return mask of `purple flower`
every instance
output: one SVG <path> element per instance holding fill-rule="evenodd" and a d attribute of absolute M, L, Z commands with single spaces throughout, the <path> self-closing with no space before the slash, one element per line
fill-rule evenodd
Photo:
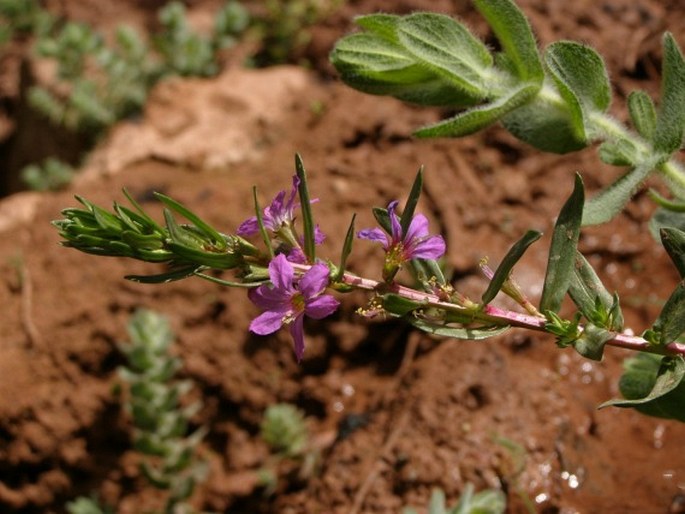
<path fill-rule="evenodd" d="M 301 249 L 301 240 L 295 234 L 294 226 L 295 210 L 299 205 L 296 201 L 300 179 L 295 175 L 289 197 L 286 200 L 286 191 L 280 191 L 268 206 L 263 209 L 262 220 L 265 228 L 276 234 L 288 247 L 285 252 L 291 262 L 304 263 L 306 260 Z M 249 237 L 259 233 L 259 225 L 256 215 L 244 221 L 237 229 L 237 235 L 243 237 Z M 320 244 L 324 241 L 325 236 L 316 225 L 314 235 L 315 244 Z M 318 200 L 312 199 L 311 204 Z"/>
<path fill-rule="evenodd" d="M 364 229 L 358 232 L 357 237 L 381 243 L 386 252 L 386 256 L 384 268 L 384 277 L 386 281 L 390 281 L 404 262 L 418 258 L 437 260 L 445 254 L 445 240 L 439 235 L 428 235 L 428 220 L 424 215 L 418 214 L 413 217 L 405 234 L 402 229 L 399 217 L 395 212 L 398 202 L 394 201 L 389 204 L 387 209 L 391 225 L 391 231 L 389 235 L 379 228 Z"/>
<path fill-rule="evenodd" d="M 249 299 L 264 311 L 252 321 L 249 328 L 253 332 L 260 335 L 266 335 L 275 332 L 285 324 L 290 326 L 290 331 L 294 340 L 294 348 L 297 360 L 300 361 L 304 352 L 304 342 L 303 321 L 304 315 L 316 319 L 321 319 L 330 315 L 337 309 L 339 303 L 333 296 L 323 293 L 329 282 L 329 268 L 321 263 L 314 264 L 296 283 L 294 268 L 283 254 L 278 254 L 270 263 L 268 267 L 271 284 L 264 284 L 249 292 Z"/>

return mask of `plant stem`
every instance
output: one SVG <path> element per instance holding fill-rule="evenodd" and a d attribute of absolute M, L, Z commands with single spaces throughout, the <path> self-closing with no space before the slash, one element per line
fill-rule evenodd
<path fill-rule="evenodd" d="M 537 316 L 516 312 L 490 305 L 481 306 L 477 309 L 468 308 L 453 303 L 442 301 L 438 296 L 394 283 L 390 284 L 383 282 L 357 276 L 346 272 L 342 277 L 341 282 L 353 288 L 381 294 L 390 292 L 416 302 L 422 303 L 426 306 L 452 312 L 456 312 L 472 318 L 474 322 L 483 322 L 495 324 L 502 326 L 509 325 L 515 327 L 548 333 L 546 329 L 547 319 L 541 315 Z M 605 344 L 634 351 L 640 351 L 663 355 L 678 355 L 685 356 L 685 343 L 672 342 L 662 346 L 654 346 L 642 337 L 623 333 L 617 333 Z M 304 273 L 311 266 L 295 264 L 294 266 L 298 273 Z M 583 330 L 582 326 L 578 329 Z"/>

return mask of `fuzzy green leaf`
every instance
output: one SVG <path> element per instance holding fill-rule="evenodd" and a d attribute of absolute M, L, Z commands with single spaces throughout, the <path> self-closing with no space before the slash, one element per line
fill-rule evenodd
<path fill-rule="evenodd" d="M 606 69 L 602 58 L 590 47 L 572 41 L 560 41 L 549 46 L 545 53 L 545 61 L 562 97 L 569 107 L 572 118 L 572 125 L 578 139 L 587 140 L 586 128 L 586 118 L 593 112 L 603 112 L 607 110 L 611 101 L 611 89 Z"/>
<path fill-rule="evenodd" d="M 530 245 L 539 239 L 542 235 L 540 231 L 529 230 L 524 236 L 511 247 L 494 273 L 493 277 L 488 287 L 482 296 L 482 301 L 485 306 L 492 301 L 501 289 L 504 283 L 509 277 L 514 266 L 521 258 Z"/>
<path fill-rule="evenodd" d="M 460 137 L 474 133 L 495 123 L 508 114 L 532 99 L 539 89 L 537 85 L 525 83 L 513 89 L 507 94 L 487 104 L 472 108 L 458 114 L 451 118 L 415 131 L 416 137 Z"/>
<path fill-rule="evenodd" d="M 613 166 L 633 166 L 639 159 L 639 154 L 637 149 L 633 143 L 626 139 L 607 141 L 599 145 L 599 156 L 602 161 Z"/>
<path fill-rule="evenodd" d="M 396 43 L 400 43 L 397 34 L 397 27 L 401 18 L 400 16 L 391 14 L 381 13 L 377 13 L 373 14 L 359 16 L 354 19 L 355 23 L 364 29 L 372 33 L 381 37 L 382 39 Z"/>
<path fill-rule="evenodd" d="M 419 60 L 423 66 L 432 70 L 469 95 L 478 98 L 484 98 L 489 88 L 485 78 L 486 72 L 493 66 L 493 59 L 487 47 L 470 33 L 466 27 L 448 16 L 434 13 L 417 13 L 400 18 L 397 28 L 398 38 L 405 49 Z"/>
<path fill-rule="evenodd" d="M 662 418 L 685 421 L 685 411 L 683 407 L 685 400 L 685 362 L 682 357 L 663 357 L 646 353 L 641 353 L 624 361 L 624 373 L 619 382 L 619 388 L 625 399 L 614 399 L 601 404 L 599 408 L 610 406 L 623 407 L 633 407 L 641 413 Z"/>
<path fill-rule="evenodd" d="M 681 281 L 668 299 L 653 326 L 652 330 L 660 335 L 659 344 L 667 344 L 677 339 L 685 330 L 685 281 Z"/>
<path fill-rule="evenodd" d="M 591 199 L 586 202 L 582 221 L 583 225 L 592 225 L 605 223 L 613 218 L 625 205 L 654 168 L 654 162 L 646 162 L 631 170 Z"/>
<path fill-rule="evenodd" d="M 655 133 L 657 120 L 657 115 L 654 103 L 649 95 L 643 91 L 632 91 L 628 97 L 628 107 L 631 120 L 638 133 L 648 141 L 652 141 Z"/>
<path fill-rule="evenodd" d="M 660 241 L 660 231 L 664 228 L 674 228 L 685 232 L 685 213 L 678 210 L 672 210 L 664 208 L 657 208 L 649 222 L 649 229 L 655 240 Z"/>
<path fill-rule="evenodd" d="M 440 336 L 473 341 L 487 339 L 502 334 L 510 328 L 509 326 L 488 326 L 475 328 L 455 327 L 432 323 L 422 319 L 416 318 L 409 318 L 409 322 L 417 328 L 425 332 Z"/>
<path fill-rule="evenodd" d="M 486 19 L 500 42 L 504 51 L 512 63 L 518 78 L 526 82 L 530 81 L 541 85 L 544 77 L 543 69 L 536 43 L 528 20 L 519 8 L 512 2 L 508 0 L 474 0 L 475 6 Z"/>
<path fill-rule="evenodd" d="M 665 227 L 660 230 L 661 241 L 669 256 L 675 265 L 682 279 L 685 278 L 685 232 L 676 228 L 670 227 Z"/>
<path fill-rule="evenodd" d="M 584 201 L 584 186 L 581 177 L 577 173 L 572 194 L 562 208 L 557 220 L 552 237 L 551 245 L 540 305 L 540 311 L 545 312 L 549 311 L 558 312 L 572 279 L 575 263 L 576 250 L 578 242 Z"/>
<path fill-rule="evenodd" d="M 668 157 L 682 146 L 685 127 L 685 76 L 685 60 L 672 34 L 666 32 L 663 38 L 664 55 L 662 69 L 662 80 L 661 103 L 657 117 L 654 138 L 654 149 Z"/>

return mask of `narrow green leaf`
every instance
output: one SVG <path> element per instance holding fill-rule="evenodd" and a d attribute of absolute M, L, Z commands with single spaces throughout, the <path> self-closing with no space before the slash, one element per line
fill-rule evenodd
<path fill-rule="evenodd" d="M 610 331 L 596 326 L 592 324 L 587 324 L 579 338 L 573 342 L 574 349 L 581 355 L 586 358 L 598 361 L 602 361 L 604 347 L 608 341 L 612 339 L 615 334 Z"/>
<path fill-rule="evenodd" d="M 626 408 L 633 407 L 644 414 L 669 419 L 685 421 L 685 411 L 682 406 L 685 401 L 685 362 L 682 357 L 663 357 L 646 353 L 641 353 L 623 362 L 625 371 L 619 382 L 619 388 L 625 399 L 615 399 L 602 403 L 599 408 L 613 406 Z"/>
<path fill-rule="evenodd" d="M 438 325 L 419 318 L 408 318 L 408 321 L 417 328 L 425 332 L 440 336 L 474 341 L 486 339 L 502 334 L 510 328 L 509 326 L 487 326 L 475 328 L 455 327 L 444 325 Z"/>
<path fill-rule="evenodd" d="M 186 266 L 180 267 L 161 274 L 147 275 L 130 275 L 123 277 L 126 279 L 137 283 L 152 284 L 166 283 L 187 278 L 195 274 L 202 266 L 193 264 Z"/>
<path fill-rule="evenodd" d="M 351 252 L 355 234 L 355 224 L 356 214 L 353 214 L 350 224 L 348 228 L 341 253 L 340 263 L 338 271 L 336 275 L 332 280 L 333 282 L 337 282 L 341 280 L 345 272 L 347 260 Z"/>
<path fill-rule="evenodd" d="M 299 179 L 298 191 L 300 200 L 300 204 L 303 220 L 304 253 L 309 263 L 314 263 L 316 258 L 315 251 L 315 224 L 314 224 L 310 198 L 307 181 L 306 172 L 300 155 L 296 154 L 295 159 L 296 169 L 296 173 Z"/>
<path fill-rule="evenodd" d="M 397 294 L 389 293 L 382 296 L 382 306 L 387 311 L 398 316 L 404 316 L 417 309 L 421 308 L 423 304 L 406 298 Z"/>
<path fill-rule="evenodd" d="M 470 33 L 463 25 L 448 16 L 434 13 L 417 13 L 400 18 L 397 28 L 397 33 L 402 46 L 420 61 L 423 66 L 432 70 L 469 95 L 478 98 L 484 98 L 489 88 L 485 78 L 486 72 L 493 66 L 493 59 L 487 47 Z"/>
<path fill-rule="evenodd" d="M 662 243 L 672 261 L 675 265 L 682 279 L 685 278 L 685 232 L 676 228 L 670 227 L 661 228 L 660 234 Z"/>
<path fill-rule="evenodd" d="M 685 60 L 672 34 L 666 32 L 663 38 L 663 53 L 661 101 L 657 117 L 654 138 L 654 150 L 669 156 L 681 147 L 685 130 L 685 79 Z"/>
<path fill-rule="evenodd" d="M 257 194 L 257 190 L 256 186 L 253 186 L 253 201 L 257 223 L 259 228 L 259 231 L 270 258 L 273 259 L 274 255 L 274 250 L 271 243 L 268 233 L 264 224 L 263 217 L 262 209 L 259 203 Z"/>
<path fill-rule="evenodd" d="M 495 123 L 501 118 L 524 104 L 533 98 L 539 89 L 536 84 L 524 83 L 513 89 L 507 94 L 487 104 L 472 108 L 460 113 L 453 117 L 435 124 L 417 130 L 414 134 L 418 137 L 460 137 L 474 133 Z"/>
<path fill-rule="evenodd" d="M 628 107 L 630 116 L 633 124 L 638 133 L 644 138 L 649 141 L 653 140 L 656 128 L 657 119 L 657 115 L 654 103 L 649 95 L 645 92 L 640 90 L 631 92 L 628 97 Z"/>
<path fill-rule="evenodd" d="M 604 312 L 609 313 L 613 306 L 616 310 L 612 322 L 612 326 L 608 326 L 600 327 L 611 330 L 618 331 L 622 329 L 623 321 L 622 313 L 618 307 L 615 307 L 614 296 L 608 292 L 590 264 L 580 252 L 576 251 L 576 257 L 568 292 L 571 298 L 580 311 L 587 319 L 596 324 L 600 322 L 595 315 L 597 308 L 597 301 L 599 301 Z"/>
<path fill-rule="evenodd" d="M 402 229 L 402 233 L 406 234 L 413 217 L 417 205 L 422 191 L 423 183 L 423 165 L 418 171 L 414 181 L 409 195 L 400 219 L 400 225 Z"/>
<path fill-rule="evenodd" d="M 142 207 L 135 199 L 125 187 L 123 193 L 127 199 L 133 206 L 138 212 L 141 217 L 144 218 L 146 223 L 153 227 L 156 232 L 163 233 L 164 229 L 157 223 L 146 213 Z"/>
<path fill-rule="evenodd" d="M 160 193 L 154 193 L 155 197 L 159 199 L 166 207 L 185 217 L 206 235 L 213 244 L 213 245 L 222 250 L 226 248 L 226 241 L 222 235 L 198 216 L 178 202 L 167 196 Z"/>
<path fill-rule="evenodd" d="M 685 281 L 681 281 L 676 288 L 667 301 L 653 326 L 653 330 L 660 334 L 660 343 L 664 345 L 676 340 L 685 330 Z"/>
<path fill-rule="evenodd" d="M 501 289 L 503 284 L 509 277 L 514 266 L 521 258 L 530 245 L 539 239 L 542 235 L 540 231 L 529 230 L 526 234 L 511 247 L 496 270 L 492 279 L 488 287 L 482 296 L 482 301 L 485 306 L 492 301 Z"/>
<path fill-rule="evenodd" d="M 389 234 L 392 232 L 390 218 L 388 212 L 386 208 L 376 207 L 372 207 L 372 213 L 374 217 L 382 229 L 384 230 Z"/>
<path fill-rule="evenodd" d="M 562 208 L 556 223 L 552 238 L 546 273 L 540 305 L 541 312 L 558 312 L 563 299 L 567 292 L 571 281 L 574 269 L 576 252 L 579 236 L 584 200 L 584 186 L 580 175 L 576 174 L 574 189 L 569 198 Z"/>
<path fill-rule="evenodd" d="M 541 85 L 544 77 L 543 67 L 540 58 L 535 39 L 529 23 L 522 11 L 511 0 L 474 0 L 475 6 L 486 19 L 493 30 L 506 54 L 512 62 L 517 75 L 522 81 L 530 81 Z"/>
<path fill-rule="evenodd" d="M 583 225 L 592 225 L 605 223 L 613 218 L 625 205 L 654 168 L 654 163 L 647 162 L 629 171 L 615 182 L 586 202 L 582 221 Z"/>
<path fill-rule="evenodd" d="M 571 41 L 560 41 L 550 45 L 545 52 L 545 61 L 562 97 L 569 107 L 572 115 L 573 124 L 578 138 L 586 140 L 586 119 L 592 112 L 605 112 L 609 107 L 611 100 L 611 88 L 604 62 L 597 52 L 590 47 Z"/>

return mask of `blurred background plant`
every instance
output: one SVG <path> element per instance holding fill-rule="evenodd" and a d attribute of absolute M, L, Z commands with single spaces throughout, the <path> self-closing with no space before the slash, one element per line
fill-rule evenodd
<path fill-rule="evenodd" d="M 312 446 L 311 440 L 303 412 L 293 405 L 286 403 L 279 403 L 270 406 L 265 410 L 263 419 L 260 426 L 260 434 L 263 441 L 267 443 L 272 453 L 271 457 L 259 472 L 260 481 L 267 494 L 272 494 L 277 490 L 279 476 L 288 475 L 291 480 L 298 479 L 304 480 L 312 475 L 318 461 L 319 454 Z"/>
<path fill-rule="evenodd" d="M 148 484 L 167 493 L 164 508 L 159 511 L 168 514 L 189 514 L 195 511 L 186 501 L 192 494 L 197 484 L 205 480 L 207 473 L 207 465 L 198 459 L 196 453 L 197 447 L 208 431 L 203 426 L 189 433 L 191 419 L 201 407 L 200 401 L 182 407 L 182 398 L 194 387 L 190 380 L 176 380 L 176 374 L 182 366 L 181 358 L 171 355 L 171 346 L 174 336 L 169 323 L 165 317 L 151 310 L 141 309 L 134 313 L 128 325 L 130 343 L 118 345 L 127 360 L 127 364 L 118 370 L 123 383 L 117 387 L 116 392 L 123 392 L 125 397 L 124 408 L 133 424 L 133 445 L 136 451 L 145 456 L 140 462 L 139 467 Z M 70 514 L 108 514 L 115 511 L 101 506 L 96 497 L 80 497 L 65 506 Z"/>
<path fill-rule="evenodd" d="M 474 487 L 472 483 L 467 483 L 457 505 L 447 508 L 445 495 L 443 491 L 439 489 L 433 490 L 428 508 L 428 514 L 501 514 L 505 512 L 506 506 L 506 497 L 502 491 L 491 489 L 487 489 L 474 494 Z M 414 508 L 408 507 L 403 510 L 403 514 L 419 514 Z"/>

